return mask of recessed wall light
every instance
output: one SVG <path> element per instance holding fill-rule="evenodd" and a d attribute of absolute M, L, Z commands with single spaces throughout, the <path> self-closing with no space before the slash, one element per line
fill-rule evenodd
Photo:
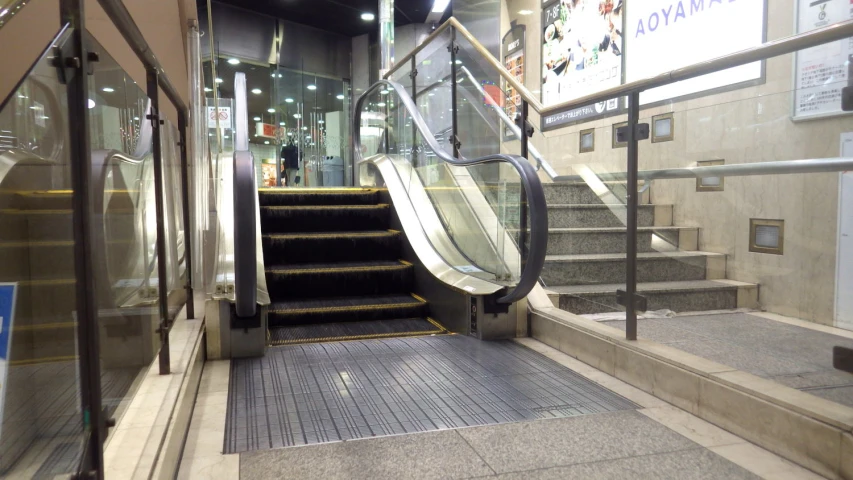
<path fill-rule="evenodd" d="M 241 63 L 239 59 L 233 58 L 227 60 L 227 63 L 233 65 L 237 65 Z"/>
<path fill-rule="evenodd" d="M 372 13 L 362 13 L 361 15 L 361 19 L 365 21 L 372 21 L 375 19 L 375 15 Z"/>
<path fill-rule="evenodd" d="M 262 90 L 258 88 L 255 88 L 250 91 L 254 94 L 261 94 L 262 92 Z"/>

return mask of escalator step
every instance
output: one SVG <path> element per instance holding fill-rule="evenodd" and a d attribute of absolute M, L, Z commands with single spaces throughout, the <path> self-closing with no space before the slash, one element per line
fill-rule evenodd
<path fill-rule="evenodd" d="M 377 320 L 352 323 L 338 323 L 307 325 L 273 328 L 269 329 L 269 345 L 276 346 L 309 343 L 396 337 L 444 334 L 448 331 L 442 326 L 430 318 L 411 318 L 406 319 Z"/>
<path fill-rule="evenodd" d="M 411 295 L 379 295 L 371 296 L 324 298 L 308 300 L 275 302 L 270 305 L 268 321 L 271 328 L 292 325 L 301 325 L 319 323 L 334 323 L 421 317 L 426 315 L 427 303 L 424 299 Z"/>
<path fill-rule="evenodd" d="M 344 292 L 348 295 L 375 295 L 411 292 L 413 277 L 413 267 L 409 262 L 399 261 L 349 262 L 275 266 L 267 266 L 266 271 L 267 287 L 274 301 L 292 298 L 338 297 Z"/>
<path fill-rule="evenodd" d="M 379 203 L 378 189 L 338 189 L 334 188 L 312 189 L 259 189 L 259 206 L 311 205 L 373 205 Z"/>
<path fill-rule="evenodd" d="M 260 208 L 261 228 L 264 233 L 319 232 L 358 231 L 383 229 L 388 228 L 390 219 L 390 204 L 378 204 L 376 205 L 321 205 L 299 206 L 266 206 Z"/>
<path fill-rule="evenodd" d="M 321 233 L 299 233 L 263 235 L 262 239 L 265 265 L 303 264 L 333 262 L 388 260 L 395 260 L 399 258 L 402 237 L 401 232 L 393 230 L 381 231 Z"/>

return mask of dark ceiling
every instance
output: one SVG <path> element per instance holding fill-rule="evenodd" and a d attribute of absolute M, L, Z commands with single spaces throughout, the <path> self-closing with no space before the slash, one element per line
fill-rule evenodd
<path fill-rule="evenodd" d="M 378 0 L 215 0 L 219 3 L 226 4 L 289 21 L 352 37 L 369 33 L 378 30 Z M 433 4 L 433 0 L 396 0 L 395 5 L 395 24 L 399 26 L 415 23 L 424 23 Z M 373 13 L 376 18 L 372 21 L 361 20 L 362 13 Z M 206 0 L 198 0 L 199 8 L 206 8 Z"/>

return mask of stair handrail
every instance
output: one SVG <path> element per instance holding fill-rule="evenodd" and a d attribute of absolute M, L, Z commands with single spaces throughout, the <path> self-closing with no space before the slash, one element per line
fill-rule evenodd
<path fill-rule="evenodd" d="M 559 111 L 575 109 L 712 73 L 791 53 L 840 40 L 853 36 L 853 20 L 847 20 L 814 30 L 766 42 L 760 45 L 719 57 L 630 82 L 571 100 L 549 106 L 545 106 L 494 57 L 455 17 L 450 17 L 409 53 L 401 58 L 385 75 L 386 80 L 403 66 L 410 64 L 411 59 L 448 29 L 452 28 L 466 39 L 478 53 L 519 95 L 530 107 L 541 115 L 545 115 Z M 553 181 L 565 181 L 568 177 L 559 176 L 554 168 L 541 156 L 533 155 Z M 690 176 L 680 177 L 667 177 L 660 178 L 690 178 Z M 772 171 L 769 173 L 787 173 L 780 171 Z"/>
<path fill-rule="evenodd" d="M 539 276 L 544 265 L 548 239 L 548 215 L 544 192 L 541 182 L 533 166 L 523 157 L 506 154 L 494 154 L 472 159 L 458 159 L 447 153 L 437 142 L 415 104 L 404 87 L 398 83 L 387 79 L 382 79 L 375 83 L 361 95 L 354 106 L 353 125 L 353 132 L 360 132 L 362 109 L 364 103 L 372 93 L 380 89 L 389 87 L 393 89 L 410 116 L 413 124 L 434 154 L 443 161 L 451 165 L 464 167 L 490 163 L 504 162 L 509 164 L 518 172 L 527 200 L 530 216 L 530 239 L 527 259 L 515 288 L 506 295 L 498 299 L 498 303 L 510 304 L 525 298 L 538 283 Z M 354 137 L 356 164 L 362 161 L 361 137 L 357 133 Z"/>
<path fill-rule="evenodd" d="M 254 317 L 257 310 L 257 281 L 256 216 L 258 209 L 256 175 L 253 155 L 249 150 L 246 74 L 238 71 L 235 75 L 235 94 L 234 167 L 233 187 L 234 217 L 234 262 L 235 284 L 235 310 L 238 317 Z"/>

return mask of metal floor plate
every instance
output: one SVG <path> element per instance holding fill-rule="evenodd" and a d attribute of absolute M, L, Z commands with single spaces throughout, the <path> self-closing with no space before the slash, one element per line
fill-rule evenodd
<path fill-rule="evenodd" d="M 444 336 L 385 339 L 287 346 L 268 349 L 265 358 L 232 360 L 224 451 L 228 453 L 409 433 L 548 418 L 555 418 L 638 408 L 635 404 L 530 349 L 510 341 L 485 342 L 464 336 Z"/>

